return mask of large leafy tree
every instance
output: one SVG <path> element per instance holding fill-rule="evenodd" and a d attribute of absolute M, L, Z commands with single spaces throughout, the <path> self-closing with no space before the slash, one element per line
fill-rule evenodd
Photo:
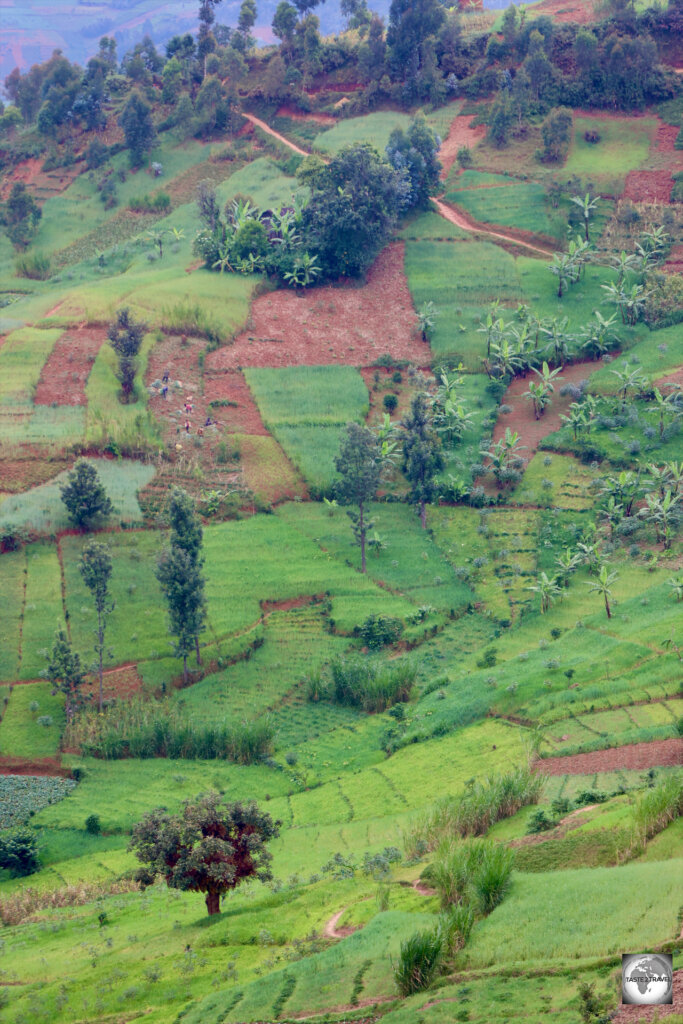
<path fill-rule="evenodd" d="M 404 73 L 412 69 L 419 70 L 424 58 L 423 45 L 428 38 L 438 32 L 446 18 L 445 7 L 436 0 L 392 0 L 389 13 L 389 25 L 387 35 L 387 42 L 389 47 L 393 66 Z"/>
<path fill-rule="evenodd" d="M 411 207 L 419 208 L 428 206 L 430 196 L 436 194 L 440 188 L 439 176 L 441 165 L 437 155 L 441 141 L 423 117 L 419 116 L 412 120 L 406 133 L 399 127 L 392 132 L 386 151 L 390 163 L 397 171 L 405 173 L 410 184 L 408 203 Z"/>
<path fill-rule="evenodd" d="M 74 525 L 85 531 L 89 530 L 96 522 L 109 516 L 113 510 L 112 503 L 106 492 L 92 463 L 85 460 L 79 460 L 68 474 L 66 482 L 60 485 L 61 498 Z"/>
<path fill-rule="evenodd" d="M 336 487 L 337 497 L 343 505 L 354 506 L 346 511 L 351 520 L 355 539 L 361 549 L 361 572 L 366 573 L 366 537 L 373 524 L 368 517 L 368 504 L 374 500 L 380 480 L 382 464 L 380 442 L 373 432 L 365 426 L 349 422 L 341 443 L 340 452 L 335 461 L 335 466 L 341 478 Z"/>
<path fill-rule="evenodd" d="M 119 118 L 119 122 L 124 134 L 126 146 L 129 151 L 131 167 L 137 167 L 141 165 L 152 148 L 156 137 L 156 130 L 153 122 L 151 108 L 137 90 L 132 92 Z"/>
<path fill-rule="evenodd" d="M 280 825 L 254 803 L 222 802 L 219 793 L 213 792 L 197 797 L 195 801 L 186 801 L 180 814 L 170 815 L 162 807 L 149 812 L 133 829 L 130 847 L 144 867 L 138 870 L 138 879 L 144 884 L 150 884 L 160 874 L 170 888 L 204 893 L 208 915 L 219 914 L 221 896 L 251 877 L 265 882 L 272 877 L 269 867 L 272 857 L 265 845 L 278 835 Z"/>
<path fill-rule="evenodd" d="M 419 393 L 413 398 L 410 411 L 403 422 L 404 431 L 403 448 L 403 470 L 410 484 L 409 500 L 417 506 L 419 511 L 422 527 L 426 529 L 426 504 L 434 501 L 438 495 L 437 474 L 443 467 L 443 460 L 440 449 L 440 440 L 434 428 L 431 412 L 425 394 Z"/>
<path fill-rule="evenodd" d="M 95 652 L 98 656 L 99 710 L 103 710 L 103 667 L 105 647 L 105 637 L 107 620 L 115 605 L 109 594 L 109 582 L 112 571 L 112 561 L 109 547 L 92 540 L 83 550 L 79 567 L 84 583 L 92 595 L 97 616 L 97 625 L 95 631 Z"/>
<path fill-rule="evenodd" d="M 366 143 L 346 148 L 326 166 L 320 166 L 311 177 L 311 198 L 304 213 L 303 231 L 305 243 L 304 248 L 317 255 L 327 278 L 343 276 L 358 277 L 368 268 L 389 237 L 399 211 L 407 204 L 408 198 L 405 178 L 381 158 L 375 149 Z"/>
<path fill-rule="evenodd" d="M 29 244 L 37 229 L 42 212 L 36 201 L 23 182 L 14 182 L 8 198 L 1 211 L 0 220 L 4 225 L 6 234 L 16 249 L 23 249 Z"/>

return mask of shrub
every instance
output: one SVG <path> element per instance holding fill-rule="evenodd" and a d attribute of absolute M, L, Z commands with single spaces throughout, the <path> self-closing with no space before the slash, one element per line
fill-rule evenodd
<path fill-rule="evenodd" d="M 99 815 L 93 813 L 86 818 L 85 825 L 85 829 L 88 834 L 93 835 L 99 835 L 101 832 L 101 824 Z"/>
<path fill-rule="evenodd" d="M 395 980 L 400 993 L 404 997 L 424 989 L 431 983 L 442 961 L 443 941 L 439 928 L 429 931 L 417 932 L 401 944 L 398 964 L 394 969 Z"/>
<path fill-rule="evenodd" d="M 400 637 L 403 631 L 403 624 L 399 619 L 377 615 L 371 615 L 364 622 L 357 631 L 364 644 L 371 650 L 377 650 L 383 647 L 396 642 Z"/>
<path fill-rule="evenodd" d="M 504 898 L 508 891 L 514 858 L 513 851 L 488 839 L 472 838 L 459 841 L 445 839 L 440 843 L 434 863 L 426 870 L 423 877 L 434 885 L 440 896 L 442 907 L 469 905 L 475 906 L 484 915 L 490 913 Z"/>
<path fill-rule="evenodd" d="M 383 396 L 383 404 L 384 408 L 387 412 L 392 413 L 396 409 L 398 402 L 398 396 L 392 393 L 388 393 Z"/>
<path fill-rule="evenodd" d="M 541 832 L 549 830 L 555 827 L 556 821 L 548 817 L 545 811 L 539 808 L 530 815 L 527 825 L 527 834 L 537 834 Z"/>
<path fill-rule="evenodd" d="M 12 877 L 22 877 L 32 874 L 38 870 L 39 866 L 36 834 L 30 829 L 26 827 L 20 827 L 5 832 L 0 838 L 0 868 L 9 870 Z"/>
<path fill-rule="evenodd" d="M 18 276 L 29 279 L 36 280 L 47 280 L 51 275 L 51 262 L 49 256 L 39 252 L 25 254 L 17 258 L 15 262 L 15 271 Z"/>
<path fill-rule="evenodd" d="M 469 167 L 473 164 L 473 159 L 471 151 L 469 147 L 464 145 L 457 150 L 457 161 L 461 167 Z"/>

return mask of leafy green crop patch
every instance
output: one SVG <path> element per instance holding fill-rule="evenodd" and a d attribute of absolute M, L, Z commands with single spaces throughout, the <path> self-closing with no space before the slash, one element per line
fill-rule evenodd
<path fill-rule="evenodd" d="M 72 792 L 76 784 L 73 780 L 38 776 L 18 775 L 1 775 L 0 780 L 0 829 L 23 824 L 45 807 L 62 800 Z"/>

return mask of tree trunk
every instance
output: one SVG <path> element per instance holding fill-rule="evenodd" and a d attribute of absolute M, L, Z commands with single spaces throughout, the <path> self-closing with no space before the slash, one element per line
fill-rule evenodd
<path fill-rule="evenodd" d="M 99 662 L 99 711 L 102 712 L 103 708 L 103 639 L 101 623 L 98 630 Z"/>
<path fill-rule="evenodd" d="M 611 611 L 608 598 L 606 594 L 605 597 L 605 606 L 608 619 L 611 619 Z"/>
<path fill-rule="evenodd" d="M 366 574 L 366 562 L 365 539 L 364 512 L 362 502 L 359 506 L 359 532 L 361 551 L 361 572 Z"/>
<path fill-rule="evenodd" d="M 187 686 L 188 684 L 188 676 L 187 657 L 187 653 L 183 653 L 183 663 L 184 681 L 184 685 Z M 208 895 L 207 898 L 208 900 Z"/>
<path fill-rule="evenodd" d="M 211 916 L 220 913 L 220 893 L 211 891 L 206 893 L 205 900 L 208 914 Z"/>
<path fill-rule="evenodd" d="M 420 516 L 422 528 L 426 530 L 426 504 L 424 500 L 420 504 Z"/>
<path fill-rule="evenodd" d="M 195 638 L 195 643 L 196 661 L 198 665 L 201 665 L 201 657 L 200 650 L 198 634 Z"/>

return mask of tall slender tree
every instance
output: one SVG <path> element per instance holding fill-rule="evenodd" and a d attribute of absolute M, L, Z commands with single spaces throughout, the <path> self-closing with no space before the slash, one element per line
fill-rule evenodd
<path fill-rule="evenodd" d="M 361 572 L 366 573 L 366 540 L 368 532 L 374 524 L 368 517 L 368 504 L 375 498 L 380 479 L 382 465 L 380 443 L 375 434 L 365 426 L 350 422 L 347 426 L 335 464 L 337 471 L 341 478 L 336 487 L 337 496 L 341 504 L 355 506 L 346 510 L 352 523 L 355 539 L 361 549 Z"/>
<path fill-rule="evenodd" d="M 433 502 L 438 495 L 437 474 L 443 467 L 443 460 L 440 449 L 440 440 L 435 430 L 431 413 L 425 394 L 417 394 L 413 399 L 410 412 L 403 422 L 404 431 L 403 450 L 403 470 L 411 486 L 409 498 L 418 508 L 423 529 L 426 528 L 426 504 Z"/>
<path fill-rule="evenodd" d="M 108 617 L 116 605 L 109 595 L 109 582 L 112 571 L 112 561 L 109 547 L 92 540 L 83 550 L 79 566 L 85 585 L 91 593 L 94 601 L 97 619 L 95 652 L 98 656 L 99 710 L 103 710 L 103 666 L 105 647 L 105 636 Z"/>
<path fill-rule="evenodd" d="M 191 563 L 193 571 L 201 580 L 201 590 L 203 595 L 204 582 L 201 573 L 204 562 L 202 551 L 203 543 L 203 530 L 201 521 L 195 510 L 193 499 L 182 488 L 174 488 L 170 497 L 168 516 L 171 530 L 170 541 L 171 550 L 184 551 Z M 202 598 L 198 612 L 201 626 L 195 633 L 194 642 L 197 664 L 201 664 L 199 644 L 199 632 L 204 628 L 205 606 Z M 199 586 L 199 582 L 195 579 L 195 586 Z"/>

